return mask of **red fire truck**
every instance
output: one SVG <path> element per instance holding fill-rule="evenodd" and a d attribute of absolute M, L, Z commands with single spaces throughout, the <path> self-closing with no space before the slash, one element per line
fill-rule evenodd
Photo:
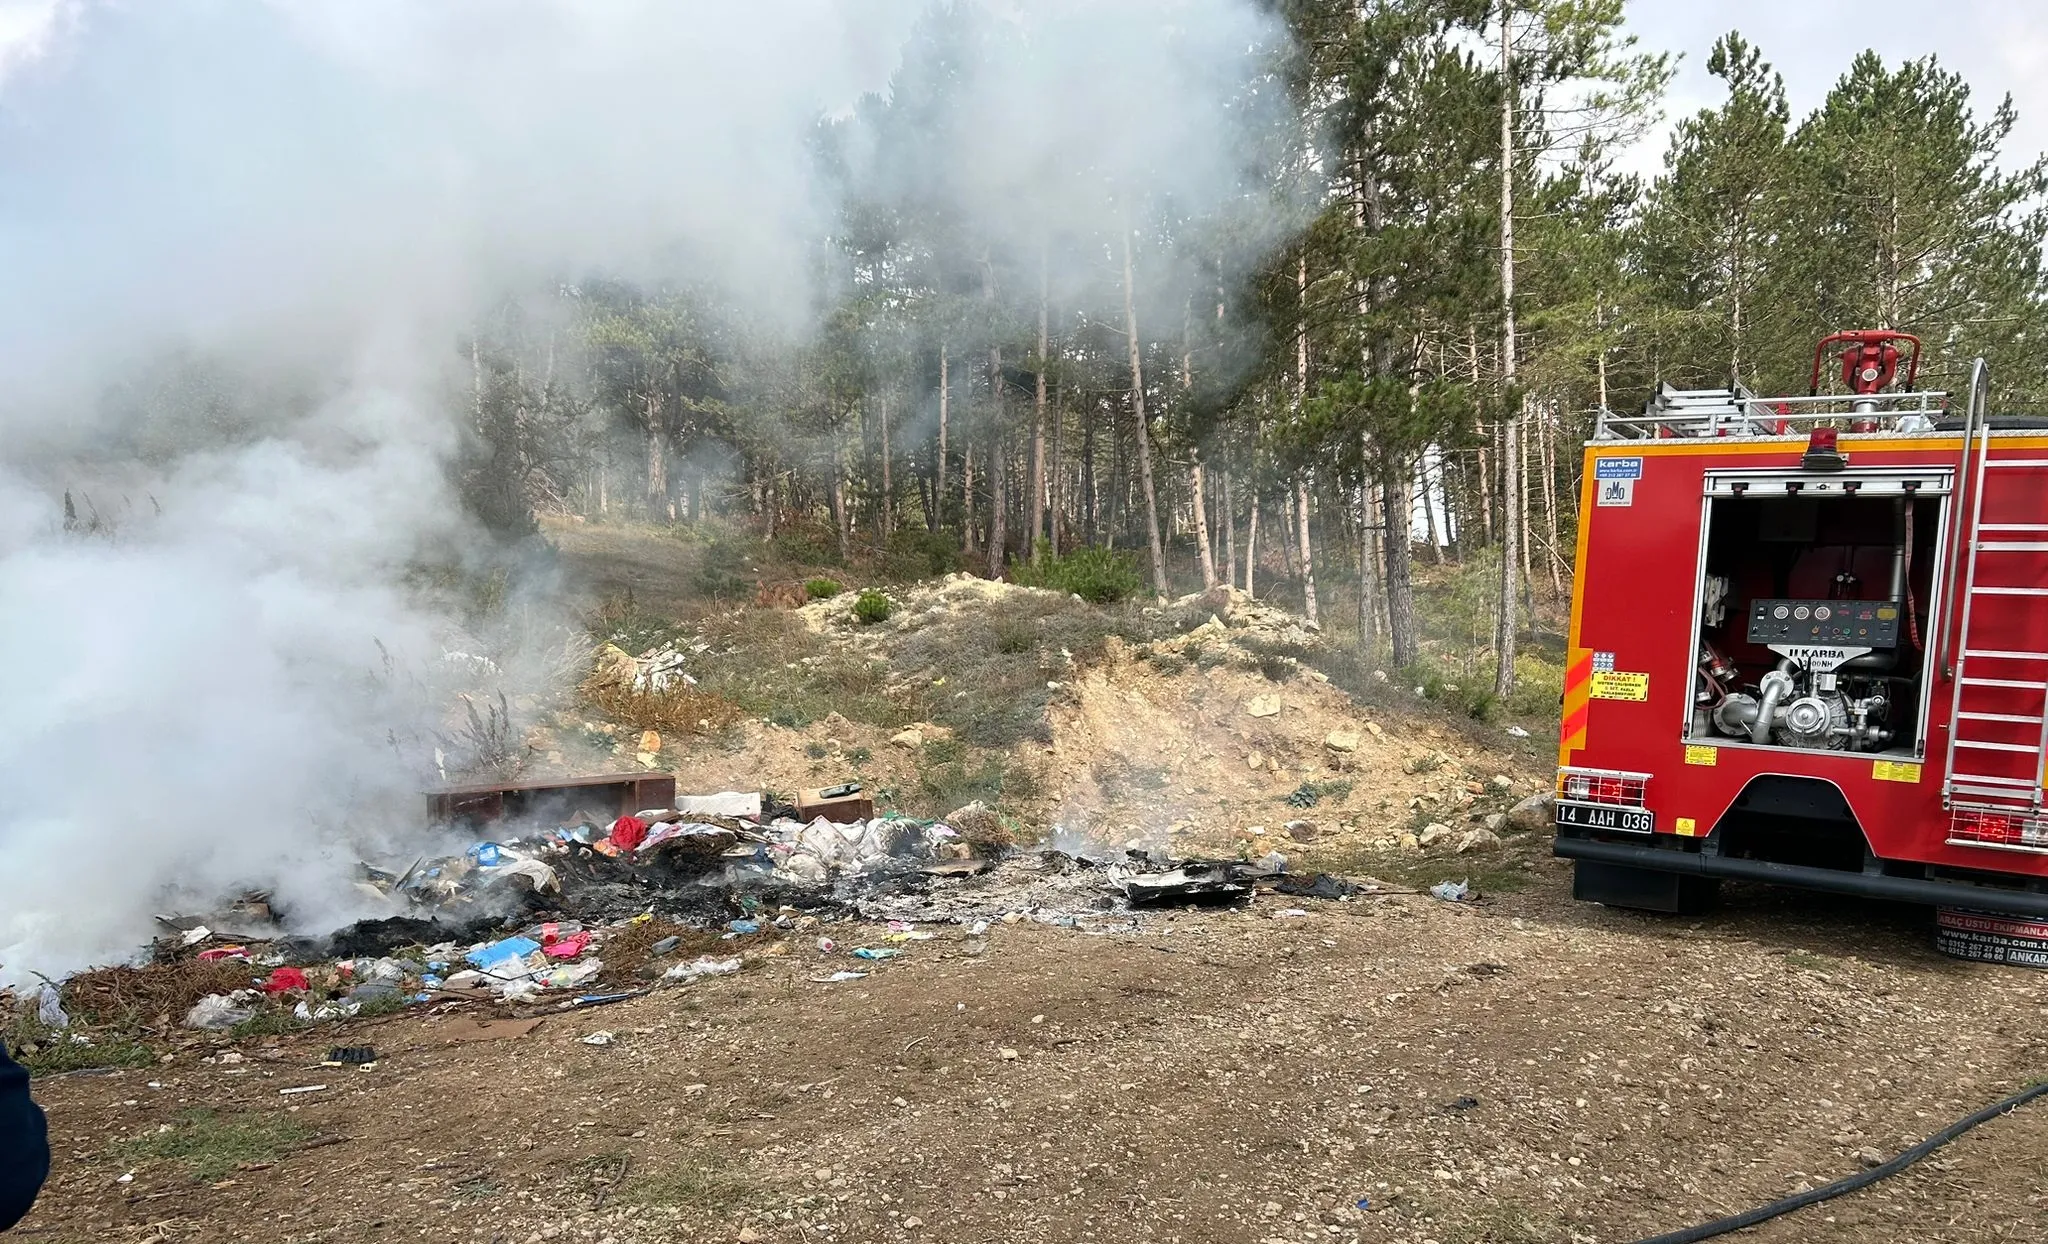
<path fill-rule="evenodd" d="M 1726 878 L 1786 884 L 2043 921 L 2048 923 L 2048 421 L 1990 415 L 1986 366 L 1978 360 L 1960 401 L 1915 388 L 1920 342 L 1906 333 L 1838 333 L 1819 344 L 1808 396 L 1765 398 L 1744 390 L 1658 391 L 1640 415 L 1601 414 L 1585 454 L 1557 786 L 1555 853 L 1575 861 L 1574 895 L 1584 900 L 1657 911 L 1692 910 Z M 1838 356 L 1842 394 L 1820 394 L 1822 366 Z"/>

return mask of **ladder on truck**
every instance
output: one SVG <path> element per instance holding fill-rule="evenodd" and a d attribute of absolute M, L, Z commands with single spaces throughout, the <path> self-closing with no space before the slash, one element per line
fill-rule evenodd
<path fill-rule="evenodd" d="M 2048 457 L 1994 457 L 1988 415 L 1988 369 L 1981 358 L 1972 369 L 1958 481 L 1968 481 L 1970 496 L 1967 522 L 1959 514 L 1952 526 L 1948 600 L 1959 601 L 1960 622 L 1944 628 L 1940 667 L 1952 680 L 1952 699 L 1942 801 L 1952 814 L 1950 841 L 2048 850 L 2048 821 L 2042 820 L 2044 766 L 2048 766 L 2048 572 Z M 1963 582 L 1959 597 L 1953 589 L 1959 573 Z M 1986 522 L 1987 497 L 1993 511 Z"/>

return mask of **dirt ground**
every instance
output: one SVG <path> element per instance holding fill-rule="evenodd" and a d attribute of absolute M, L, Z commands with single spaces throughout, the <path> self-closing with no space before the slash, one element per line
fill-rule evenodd
<path fill-rule="evenodd" d="M 1764 890 L 1733 890 L 1717 915 L 1680 921 L 1572 904 L 1565 871 L 1532 852 L 1533 885 L 1468 906 L 1400 893 L 1321 903 L 1262 897 L 1248 910 L 1159 912 L 1120 932 L 997 923 L 982 940 L 950 927 L 853 983 L 813 979 L 855 961 L 820 956 L 808 931 L 741 972 L 600 1009 L 552 1014 L 526 1036 L 450 1044 L 460 1014 L 411 1015 L 237 1047 L 199 1036 L 159 1068 L 39 1080 L 59 1159 L 53 1181 L 20 1238 L 57 1241 L 613 1241 L 1437 1241 L 1441 1244 L 1632 1241 L 1850 1173 L 2036 1077 L 2048 1066 L 2041 976 L 1934 956 L 1924 911 Z M 1899 1178 L 1735 1238 L 1761 1241 L 2028 1241 L 2048 1239 L 2048 1105 L 2034 1105 L 1984 1127 Z M 290 1127 L 269 1149 L 196 1180 L 191 1156 L 137 1157 L 150 1140 L 223 1124 Z M 365 1073 L 317 1066 L 331 1040 L 376 1046 L 381 1061 Z M 861 929 L 837 927 L 842 948 L 862 942 Z"/>

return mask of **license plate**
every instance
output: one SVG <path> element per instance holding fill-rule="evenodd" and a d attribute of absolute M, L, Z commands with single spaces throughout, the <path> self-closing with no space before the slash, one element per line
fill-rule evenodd
<path fill-rule="evenodd" d="M 1646 809 L 1573 802 L 1559 801 L 1556 805 L 1556 823 L 1561 826 L 1583 829 L 1646 834 L 1654 833 L 1654 814 Z"/>

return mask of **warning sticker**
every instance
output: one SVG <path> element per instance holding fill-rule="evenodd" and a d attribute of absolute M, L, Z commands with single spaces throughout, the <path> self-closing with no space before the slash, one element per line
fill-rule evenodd
<path fill-rule="evenodd" d="M 1872 777 L 1877 780 L 1914 784 L 1920 783 L 1922 774 L 1922 764 L 1914 762 L 1899 762 L 1884 760 L 1878 760 L 1873 763 Z"/>
<path fill-rule="evenodd" d="M 1697 835 L 1697 827 L 1695 818 L 1676 818 L 1675 825 L 1676 833 L 1681 836 L 1693 837 Z"/>
<path fill-rule="evenodd" d="M 1597 699 L 1630 701 L 1643 701 L 1647 699 L 1649 679 L 1647 673 L 1597 670 L 1591 674 L 1591 697 Z"/>
<path fill-rule="evenodd" d="M 1617 478 L 1596 480 L 1596 502 L 1599 507 L 1632 507 L 1634 487 L 1636 482 L 1635 478 Z"/>
<path fill-rule="evenodd" d="M 1687 765 L 1717 766 L 1719 749 L 1713 746 L 1697 745 L 1688 745 L 1685 749 L 1684 761 Z"/>
<path fill-rule="evenodd" d="M 1615 654 L 1611 652 L 1595 651 L 1592 655 L 1592 664 L 1591 668 L 1595 671 L 1611 671 L 1615 669 Z"/>

